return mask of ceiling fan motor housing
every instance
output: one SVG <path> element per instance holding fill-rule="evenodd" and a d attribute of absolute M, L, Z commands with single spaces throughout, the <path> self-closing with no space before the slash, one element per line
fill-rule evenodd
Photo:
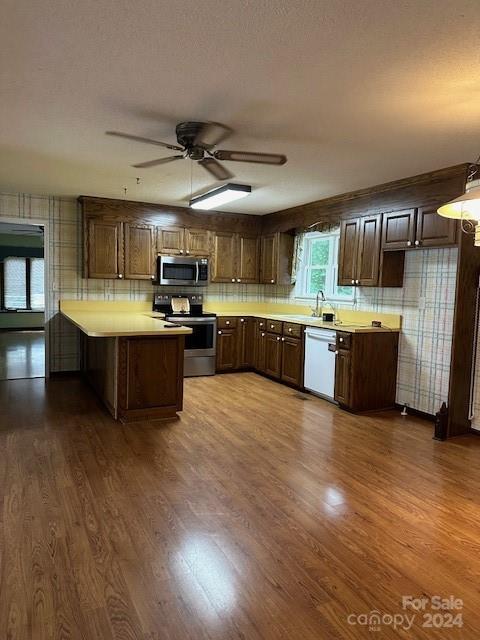
<path fill-rule="evenodd" d="M 189 157 L 193 160 L 201 160 L 204 156 L 204 147 L 198 144 L 194 144 L 200 132 L 206 125 L 206 123 L 200 122 L 181 122 L 176 127 L 176 135 L 178 143 L 186 148 Z"/>

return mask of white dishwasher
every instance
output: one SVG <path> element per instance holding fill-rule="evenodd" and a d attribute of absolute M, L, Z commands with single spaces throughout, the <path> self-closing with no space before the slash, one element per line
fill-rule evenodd
<path fill-rule="evenodd" d="M 335 357 L 336 334 L 335 331 L 313 327 L 307 327 L 305 331 L 305 355 L 304 384 L 305 388 L 317 394 L 330 400 L 334 400 L 335 370 L 336 355 Z"/>

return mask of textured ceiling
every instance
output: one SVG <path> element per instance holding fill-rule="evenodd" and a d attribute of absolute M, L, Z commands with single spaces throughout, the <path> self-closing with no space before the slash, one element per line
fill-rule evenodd
<path fill-rule="evenodd" d="M 0 189 L 47 194 L 122 197 L 124 185 L 129 199 L 185 205 L 190 195 L 191 160 L 141 171 L 128 165 L 171 153 L 167 150 L 104 136 L 104 130 L 115 129 L 174 142 L 174 124 L 184 119 L 215 120 L 231 126 L 236 132 L 223 148 L 287 153 L 289 163 L 279 168 L 228 162 L 238 181 L 252 184 L 252 195 L 224 210 L 266 213 L 343 192 L 475 159 L 480 149 L 480 5 L 478 0 L 290 0 L 81 0 L 3 0 L 0 33 Z M 193 165 L 193 192 L 217 185 L 198 165 Z"/>

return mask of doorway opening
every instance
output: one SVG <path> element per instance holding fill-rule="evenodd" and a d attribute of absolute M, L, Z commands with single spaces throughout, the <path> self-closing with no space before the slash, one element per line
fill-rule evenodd
<path fill-rule="evenodd" d="M 40 224 L 29 224 L 1 221 L 0 226 L 0 380 L 45 377 L 45 355 L 46 351 L 45 340 L 45 227 Z"/>

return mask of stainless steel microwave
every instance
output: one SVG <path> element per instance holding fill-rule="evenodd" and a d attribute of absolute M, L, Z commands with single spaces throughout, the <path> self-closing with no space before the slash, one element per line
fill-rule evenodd
<path fill-rule="evenodd" d="M 208 284 L 209 276 L 209 263 L 208 258 L 185 257 L 175 256 L 158 256 L 157 261 L 157 278 L 155 284 L 162 285 L 205 286 Z"/>

